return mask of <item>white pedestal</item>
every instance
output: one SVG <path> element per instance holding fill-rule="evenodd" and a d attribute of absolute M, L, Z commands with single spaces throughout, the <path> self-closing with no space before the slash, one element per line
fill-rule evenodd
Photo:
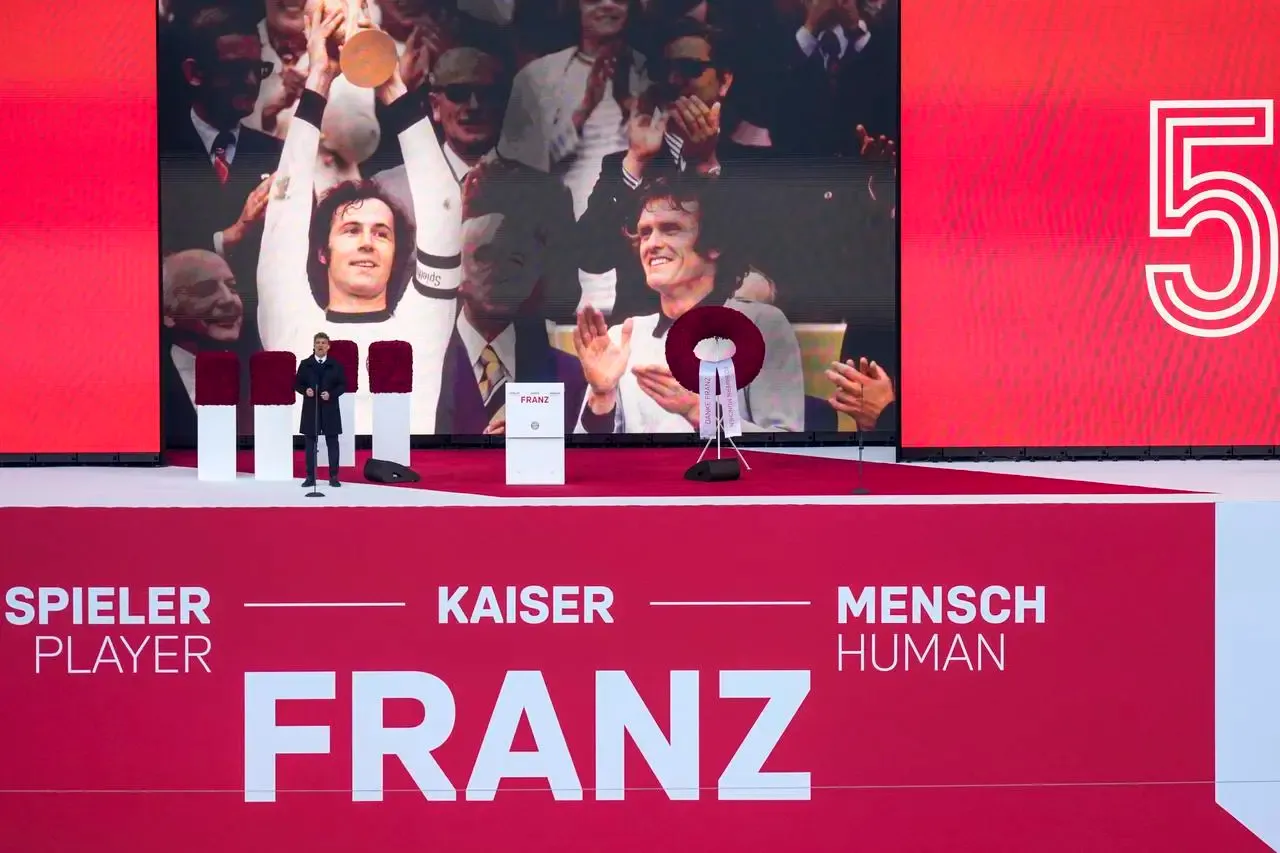
<path fill-rule="evenodd" d="M 505 387 L 506 439 L 505 443 L 506 483 L 510 485 L 565 485 L 565 445 L 564 386 L 560 383 L 509 383 Z"/>
<path fill-rule="evenodd" d="M 356 407 L 356 394 L 345 394 L 339 397 L 338 401 L 343 431 L 339 437 L 339 467 L 351 467 L 355 465 Z"/>
<path fill-rule="evenodd" d="M 386 394 L 372 394 L 373 401 L 372 458 L 398 463 L 407 467 L 410 463 L 410 393 Z"/>
<path fill-rule="evenodd" d="M 197 406 L 197 465 L 198 479 L 202 481 L 234 481 L 236 477 L 236 405 L 222 406 Z"/>
<path fill-rule="evenodd" d="M 294 463 L 293 438 L 295 425 L 292 405 L 254 406 L 254 479 L 262 481 L 288 481 L 294 478 Z"/>

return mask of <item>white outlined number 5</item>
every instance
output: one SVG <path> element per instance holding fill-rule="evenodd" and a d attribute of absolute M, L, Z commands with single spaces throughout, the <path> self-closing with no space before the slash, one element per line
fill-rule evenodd
<path fill-rule="evenodd" d="M 1196 149 L 1232 146 L 1273 146 L 1275 100 L 1163 100 L 1150 103 L 1150 236 L 1154 238 L 1187 238 L 1202 221 L 1219 220 L 1230 230 L 1233 246 L 1231 281 L 1219 288 L 1206 288 L 1196 283 L 1189 263 L 1146 264 L 1146 278 L 1149 296 L 1164 321 L 1181 332 L 1201 338 L 1224 338 L 1245 331 L 1261 318 L 1275 297 L 1280 260 L 1280 238 L 1275 207 L 1258 185 L 1240 173 L 1222 170 L 1197 172 L 1192 165 Z"/>

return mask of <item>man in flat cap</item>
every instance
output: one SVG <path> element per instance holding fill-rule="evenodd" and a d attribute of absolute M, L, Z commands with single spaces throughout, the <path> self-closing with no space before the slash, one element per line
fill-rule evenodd
<path fill-rule="evenodd" d="M 497 56 L 472 47 L 459 47 L 448 50 L 438 59 L 430 79 L 429 99 L 434 124 L 443 131 L 445 156 L 450 168 L 459 184 L 478 163 L 493 151 L 500 132 L 510 90 L 512 74 L 505 62 Z M 409 189 L 404 167 L 399 166 L 374 175 L 374 180 L 408 211 Z"/>

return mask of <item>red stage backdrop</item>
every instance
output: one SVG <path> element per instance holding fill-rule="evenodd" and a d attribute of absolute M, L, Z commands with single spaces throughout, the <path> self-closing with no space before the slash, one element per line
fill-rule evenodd
<path fill-rule="evenodd" d="M 4 50 L 0 50 L 0 160 L 5 174 L 0 186 L 0 279 L 5 299 L 0 317 L 0 391 L 5 401 L 0 418 L 0 453 L 151 452 L 159 451 L 158 244 L 155 39 L 155 6 L 144 3 L 21 3 L 6 5 Z"/>
<path fill-rule="evenodd" d="M 7 699 L 0 708 L 0 817 L 7 849 L 28 853 L 92 849 L 106 853 L 402 850 L 571 851 L 736 850 L 1027 851 L 1211 850 L 1226 853 L 1267 849 L 1214 803 L 1214 508 L 1184 506 L 762 507 L 345 510 L 341 530 L 302 510 L 11 510 L 0 513 L 7 558 L 1 569 L 0 672 Z"/>
<path fill-rule="evenodd" d="M 979 6 L 940 1 L 903 3 L 903 172 L 901 288 L 903 402 L 902 441 L 906 447 L 1252 445 L 1280 443 L 1280 309 L 1274 303 L 1279 258 L 1276 209 L 1280 202 L 1280 152 L 1274 144 L 1275 99 L 1280 92 L 1279 4 L 1265 0 L 1169 0 L 1160 4 L 997 0 Z"/>

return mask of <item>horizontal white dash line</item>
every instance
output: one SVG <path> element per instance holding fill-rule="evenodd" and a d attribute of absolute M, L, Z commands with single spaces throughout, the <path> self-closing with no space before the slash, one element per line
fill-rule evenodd
<path fill-rule="evenodd" d="M 649 601 L 650 606 L 659 607 L 715 607 L 738 606 L 755 607 L 778 606 L 810 606 L 812 601 L 788 600 L 726 600 L 722 601 Z"/>
<path fill-rule="evenodd" d="M 373 608 L 402 607 L 406 606 L 405 602 L 247 602 L 242 605 L 246 608 Z"/>

